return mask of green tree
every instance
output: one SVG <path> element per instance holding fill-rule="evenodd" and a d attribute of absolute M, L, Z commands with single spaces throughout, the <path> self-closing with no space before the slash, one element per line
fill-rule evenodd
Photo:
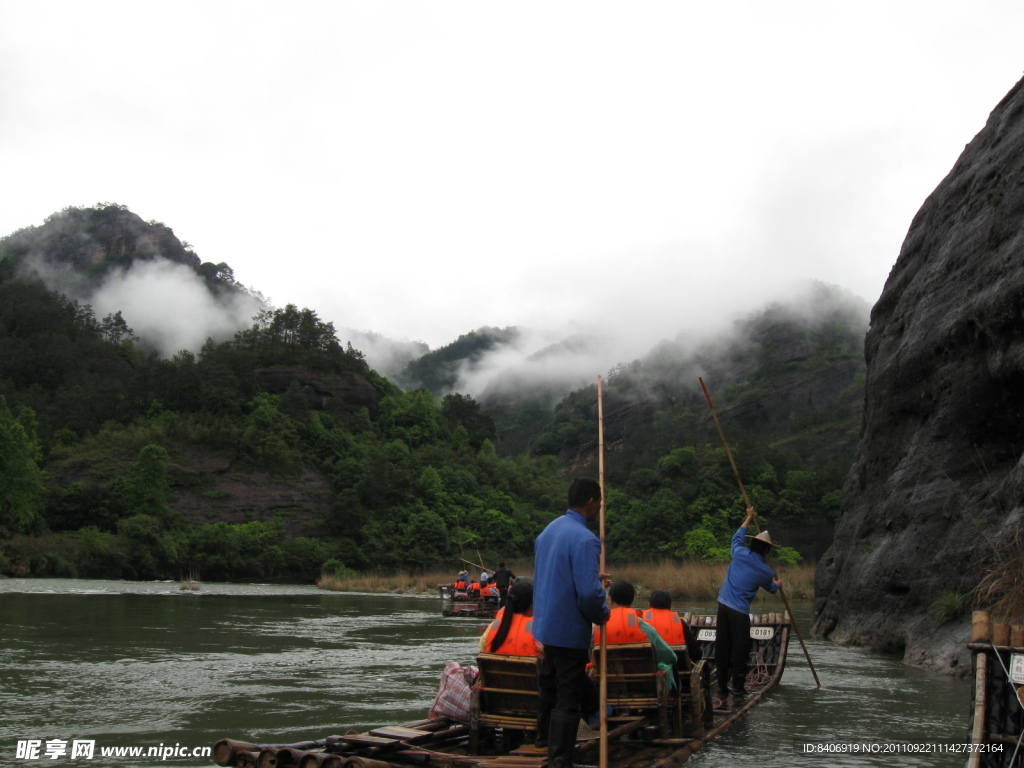
<path fill-rule="evenodd" d="M 42 524 L 39 509 L 44 490 L 44 476 L 38 465 L 40 448 L 35 438 L 34 429 L 35 416 L 30 409 L 23 409 L 17 420 L 13 418 L 2 396 L 0 396 L 0 537 L 6 538 L 18 533 L 38 532 Z"/>
<path fill-rule="evenodd" d="M 402 533 L 402 547 L 408 565 L 415 568 L 423 568 L 441 563 L 450 557 L 450 545 L 447 526 L 437 513 L 421 507 L 411 515 Z"/>
<path fill-rule="evenodd" d="M 292 421 L 280 411 L 277 397 L 262 392 L 250 403 L 251 411 L 246 418 L 246 425 L 242 433 L 239 446 L 241 457 L 252 467 L 273 473 L 288 474 L 296 472 L 301 465 L 302 457 L 297 447 L 299 442 L 298 434 Z"/>
<path fill-rule="evenodd" d="M 481 412 L 480 405 L 470 396 L 455 393 L 447 395 L 443 398 L 441 408 L 441 416 L 451 429 L 460 426 L 465 429 L 469 439 L 470 446 L 474 449 L 479 449 L 485 439 L 493 441 L 496 437 L 496 430 L 493 418 Z"/>
<path fill-rule="evenodd" d="M 685 538 L 685 549 L 688 554 L 696 555 L 704 561 L 712 563 L 722 563 L 730 561 L 730 550 L 728 546 L 724 546 L 714 532 L 704 527 L 698 527 L 687 532 Z"/>
<path fill-rule="evenodd" d="M 185 549 L 185 541 L 182 535 L 166 531 L 158 518 L 145 514 L 139 514 L 122 518 L 117 523 L 118 533 L 131 543 L 132 558 L 131 562 L 137 578 L 169 578 L 177 575 L 177 571 L 182 562 Z"/>

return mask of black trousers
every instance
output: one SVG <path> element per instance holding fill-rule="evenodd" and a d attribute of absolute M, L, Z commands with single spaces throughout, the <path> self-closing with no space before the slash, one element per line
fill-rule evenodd
<path fill-rule="evenodd" d="M 736 688 L 742 688 L 747 674 L 750 645 L 750 619 L 748 613 L 742 613 L 720 603 L 718 608 L 716 634 L 715 653 L 719 689 L 724 690 L 730 683 Z"/>
<path fill-rule="evenodd" d="M 538 678 L 539 686 L 539 720 L 546 720 L 552 711 L 558 711 L 577 718 L 590 714 L 599 708 L 599 698 L 596 688 L 586 673 L 586 666 L 589 661 L 588 649 L 565 648 L 549 645 L 545 645 Z M 546 733 L 544 724 L 538 725 L 542 733 Z"/>

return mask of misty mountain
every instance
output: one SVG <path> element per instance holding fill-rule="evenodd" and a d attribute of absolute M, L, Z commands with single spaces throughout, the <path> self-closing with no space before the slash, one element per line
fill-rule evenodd
<path fill-rule="evenodd" d="M 705 437 L 712 438 L 710 413 L 699 379 L 710 388 L 717 413 L 741 434 L 771 442 L 794 441 L 806 426 L 859 418 L 863 389 L 864 359 L 863 342 L 868 326 L 869 307 L 864 301 L 836 287 L 815 283 L 801 296 L 766 307 L 737 322 L 728 334 L 698 341 L 696 334 L 683 334 L 661 344 L 640 359 L 614 368 L 606 378 L 606 439 L 613 450 L 674 412 L 689 411 L 699 415 Z M 557 408 L 549 425 L 533 439 L 535 453 L 556 453 L 565 464 L 585 464 L 596 450 L 596 436 L 584 441 L 561 439 L 558 435 L 574 420 L 570 413 L 595 392 L 594 384 L 573 393 Z M 841 435 L 836 435 L 839 444 L 853 444 Z"/>
<path fill-rule="evenodd" d="M 258 311 L 268 306 L 260 294 L 237 283 L 230 265 L 201 261 L 188 244 L 180 241 L 169 227 L 154 221 L 147 222 L 121 205 L 103 204 L 90 208 L 68 208 L 47 218 L 43 225 L 24 228 L 0 240 L 0 260 L 6 260 L 22 278 L 40 280 L 47 288 L 82 304 L 90 305 L 100 317 L 118 312 L 139 339 L 168 357 L 184 349 L 197 351 L 207 338 L 226 339 L 249 324 Z"/>
<path fill-rule="evenodd" d="M 515 346 L 521 336 L 521 331 L 514 327 L 503 328 L 484 327 L 462 335 L 448 345 L 427 353 L 407 364 L 397 377 L 398 383 L 407 389 L 424 388 L 438 396 L 456 391 L 461 381 L 476 372 L 482 360 L 503 350 Z"/>
<path fill-rule="evenodd" d="M 350 344 L 364 354 L 368 364 L 379 373 L 394 381 L 400 380 L 403 372 L 409 364 L 431 352 L 429 345 L 421 341 L 398 340 L 373 331 L 342 327 L 336 330 L 339 340 L 344 344 Z"/>

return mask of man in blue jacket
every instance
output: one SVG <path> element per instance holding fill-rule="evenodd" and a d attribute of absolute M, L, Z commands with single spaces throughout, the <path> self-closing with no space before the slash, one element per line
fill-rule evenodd
<path fill-rule="evenodd" d="M 755 537 L 747 536 L 747 529 L 756 516 L 754 508 L 748 507 L 745 521 L 731 539 L 732 557 L 725 580 L 719 592 L 715 652 L 719 696 L 724 698 L 729 694 L 744 695 L 750 645 L 750 603 L 760 587 L 773 594 L 781 587 L 781 582 L 764 558 L 773 545 L 767 530 Z M 749 548 L 744 544 L 747 538 L 752 539 Z"/>
<path fill-rule="evenodd" d="M 594 624 L 603 624 L 609 616 L 602 576 L 599 572 L 601 543 L 587 525 L 600 513 L 601 491 L 598 482 L 587 478 L 576 478 L 568 490 L 568 510 L 549 524 L 535 542 L 533 635 L 543 646 L 539 682 L 540 692 L 537 745 L 548 744 L 549 768 L 571 768 L 577 730 L 581 716 L 597 708 L 593 688 L 586 671 Z"/>

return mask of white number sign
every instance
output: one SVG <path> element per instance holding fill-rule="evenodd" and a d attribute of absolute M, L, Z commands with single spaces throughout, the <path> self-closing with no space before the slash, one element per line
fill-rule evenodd
<path fill-rule="evenodd" d="M 758 640 L 767 640 L 773 638 L 775 633 L 775 627 L 771 626 L 755 626 L 750 628 L 750 638 Z M 716 629 L 699 629 L 696 640 L 700 641 L 713 642 L 716 638 Z"/>
<path fill-rule="evenodd" d="M 1013 683 L 1020 684 L 1024 684 L 1024 654 L 1017 654 L 1015 653 L 1011 655 L 1011 660 L 1009 672 L 1010 679 Z"/>

